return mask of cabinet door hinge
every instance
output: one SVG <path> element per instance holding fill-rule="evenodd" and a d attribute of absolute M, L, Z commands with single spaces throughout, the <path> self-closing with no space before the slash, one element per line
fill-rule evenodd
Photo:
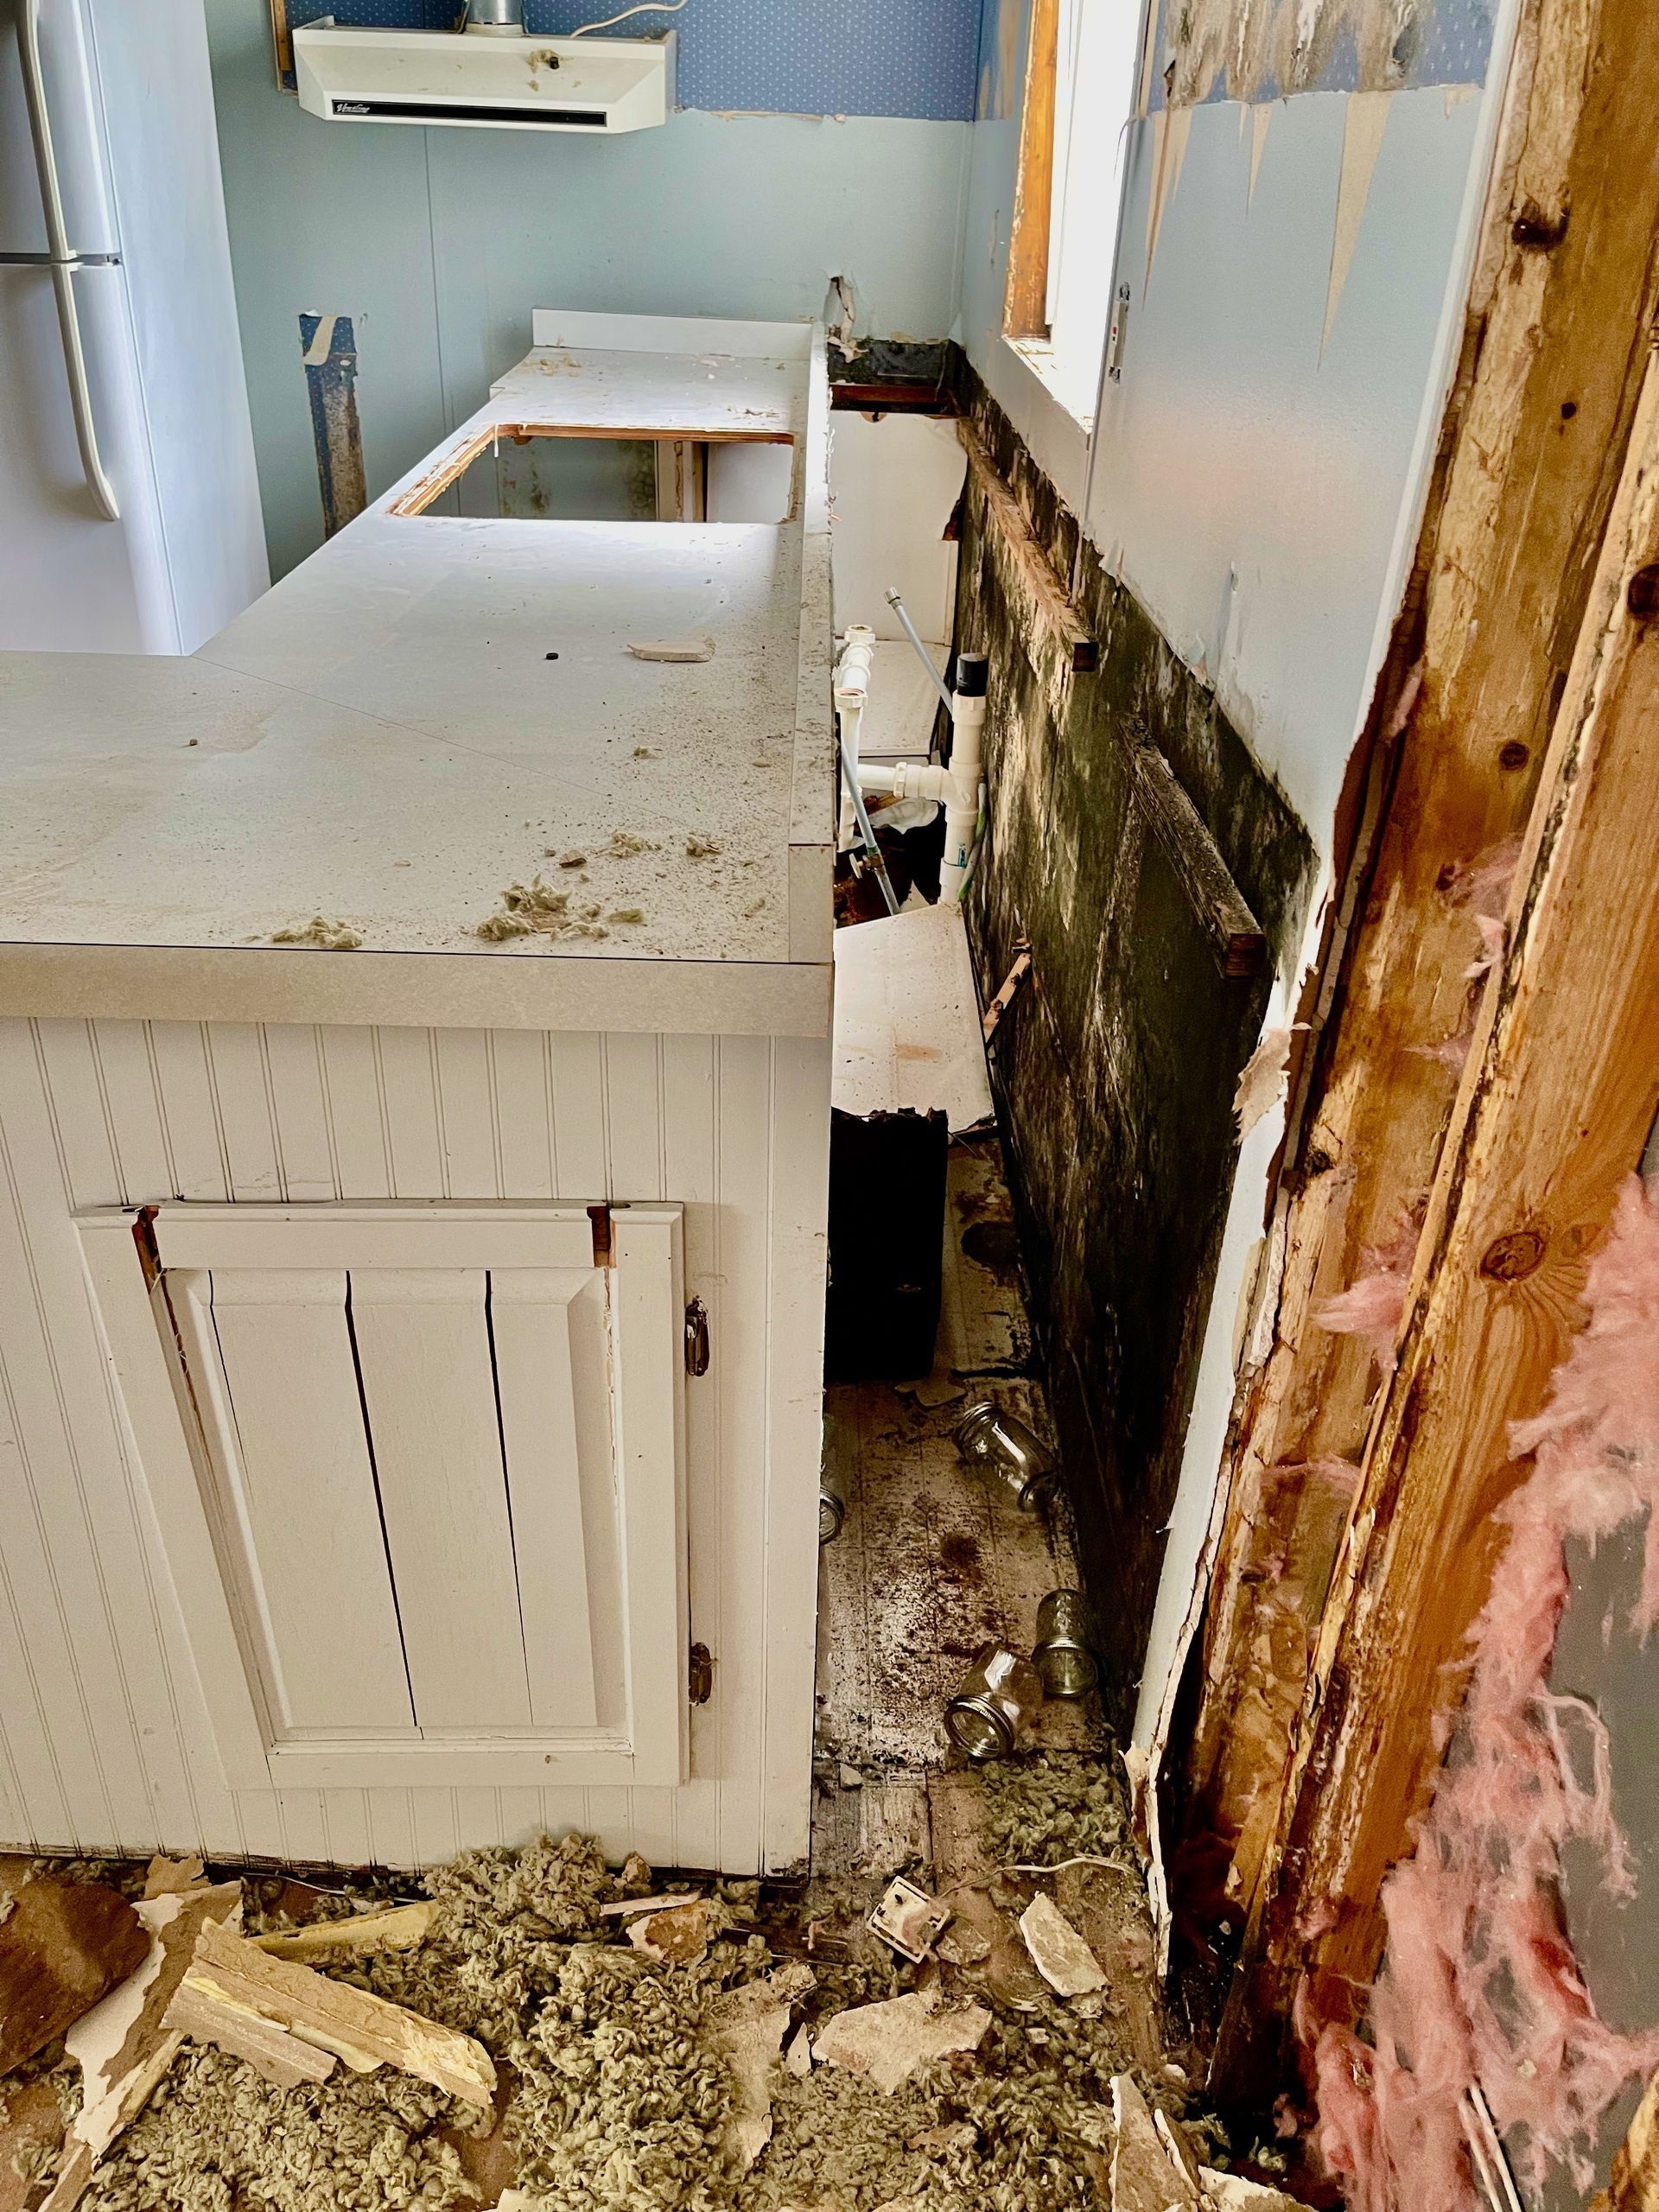
<path fill-rule="evenodd" d="M 693 1297 L 685 1308 L 684 1321 L 684 1356 L 687 1372 L 696 1377 L 703 1375 L 709 1368 L 710 1357 L 710 1340 L 707 1312 L 701 1297 Z"/>
<path fill-rule="evenodd" d="M 712 1695 L 714 1669 L 714 1662 L 708 1647 L 701 1643 L 694 1643 L 690 1647 L 688 1676 L 688 1695 L 690 1703 L 697 1706 L 707 1704 Z"/>

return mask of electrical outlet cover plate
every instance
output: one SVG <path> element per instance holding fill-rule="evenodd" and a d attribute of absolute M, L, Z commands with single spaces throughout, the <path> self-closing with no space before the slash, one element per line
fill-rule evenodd
<path fill-rule="evenodd" d="M 867 1923 L 872 1932 L 897 1954 L 913 1963 L 920 1963 L 953 1915 L 950 1909 L 901 1877 L 895 1876 Z"/>

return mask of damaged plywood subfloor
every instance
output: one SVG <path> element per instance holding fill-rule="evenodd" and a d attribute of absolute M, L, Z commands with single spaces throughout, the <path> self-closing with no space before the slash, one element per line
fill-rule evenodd
<path fill-rule="evenodd" d="M 928 1784 L 947 1764 L 942 1713 L 974 1652 L 993 1637 L 1031 1649 L 1039 1602 L 1051 1588 L 1076 1584 L 1077 1570 L 1068 1530 L 1056 1514 L 1029 1514 L 960 1460 L 950 1432 L 968 1403 L 988 1395 L 1042 1433 L 1047 1420 L 1033 1366 L 1007 1193 L 995 1141 L 953 1147 L 949 1162 L 943 1309 L 934 1373 L 918 1389 L 879 1382 L 836 1386 L 826 1395 L 828 1450 L 847 1509 L 840 1535 L 821 1551 L 814 1873 L 829 1877 L 930 1857 Z M 1036 1742 L 1056 1750 L 1104 1746 L 1092 1703 L 1047 1705 L 1038 1717 Z"/>

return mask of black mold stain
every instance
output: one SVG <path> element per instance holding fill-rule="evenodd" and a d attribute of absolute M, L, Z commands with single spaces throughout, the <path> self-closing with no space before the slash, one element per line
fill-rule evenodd
<path fill-rule="evenodd" d="M 967 918 L 982 994 L 995 992 L 1021 938 L 1031 939 L 1034 975 L 998 1031 L 992 1071 L 1031 1302 L 1077 1530 L 1084 1579 L 1101 1623 L 1107 1704 L 1120 1722 L 1128 1712 L 1145 1649 L 1236 1156 L 1232 1093 L 1264 1015 L 1273 966 L 1288 960 L 1298 943 L 1315 867 L 1313 842 L 1285 798 L 1131 594 L 1104 575 L 1085 544 L 1078 593 L 1084 620 L 1100 641 L 1099 673 L 1057 681 L 1046 639 L 1032 635 L 975 497 L 964 503 L 955 642 L 990 654 L 988 841 L 976 871 Z M 1179 883 L 1133 805 L 1126 753 L 1131 741 L 1156 745 L 1198 809 L 1269 941 L 1270 971 L 1253 979 L 1223 979 Z M 1063 577 L 1073 572 L 1078 527 L 964 359 L 957 359 L 957 395 Z"/>
<path fill-rule="evenodd" d="M 973 1223 L 962 1233 L 961 1249 L 967 1257 L 990 1270 L 1001 1274 L 1012 1274 L 1019 1268 L 1020 1253 L 1018 1234 L 1012 1221 L 994 1218 Z"/>

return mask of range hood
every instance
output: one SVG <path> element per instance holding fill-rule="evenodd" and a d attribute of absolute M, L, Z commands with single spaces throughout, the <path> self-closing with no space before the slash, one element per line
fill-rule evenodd
<path fill-rule="evenodd" d="M 674 38 L 548 37 L 342 27 L 328 16 L 292 31 L 297 91 L 303 108 L 327 120 L 615 133 L 663 124 L 673 101 Z"/>

